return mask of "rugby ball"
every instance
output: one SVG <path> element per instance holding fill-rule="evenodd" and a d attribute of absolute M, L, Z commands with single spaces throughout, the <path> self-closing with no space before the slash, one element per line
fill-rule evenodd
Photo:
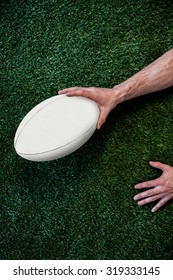
<path fill-rule="evenodd" d="M 69 97 L 65 95 L 57 95 L 42 102 L 32 109 L 24 118 L 19 125 L 16 132 L 14 140 L 14 146 L 18 155 L 28 160 L 35 161 L 45 161 L 54 160 L 65 156 L 73 152 L 83 145 L 92 135 L 95 131 L 99 115 L 99 109 L 96 103 L 88 98 L 75 96 L 73 97 Z"/>

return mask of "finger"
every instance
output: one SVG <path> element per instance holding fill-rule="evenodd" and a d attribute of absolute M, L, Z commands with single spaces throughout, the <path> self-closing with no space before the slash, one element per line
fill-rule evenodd
<path fill-rule="evenodd" d="M 89 90 L 90 89 L 81 88 L 77 88 L 75 89 L 69 90 L 65 93 L 67 97 L 68 95 L 69 97 L 76 96 L 80 96 L 88 98 L 96 102 L 98 102 L 98 98 L 93 91 Z"/>
<path fill-rule="evenodd" d="M 161 184 L 160 179 L 161 178 L 156 178 L 158 179 L 151 180 L 144 182 L 139 183 L 134 186 L 135 189 L 140 189 L 145 188 L 156 187 L 156 186 Z"/>
<path fill-rule="evenodd" d="M 150 190 L 144 191 L 134 196 L 134 200 L 137 201 L 135 200 L 139 200 L 143 198 L 153 196 L 159 194 L 163 193 L 162 192 L 162 187 L 160 186 L 156 186 L 158 187 L 153 188 Z"/>
<path fill-rule="evenodd" d="M 73 87 L 75 88 L 68 88 L 61 91 L 59 91 L 60 96 L 61 94 L 72 95 L 70 96 L 75 95 L 82 95 L 80 94 L 86 92 L 86 89 L 78 87 Z"/>
<path fill-rule="evenodd" d="M 168 201 L 169 201 L 170 198 L 166 196 L 167 197 L 164 197 L 153 207 L 151 211 L 154 213 L 155 212 L 160 208 Z"/>
<path fill-rule="evenodd" d="M 103 124 L 105 123 L 106 119 L 106 117 L 103 117 L 100 113 L 100 115 L 97 125 L 97 129 L 100 129 Z"/>
<path fill-rule="evenodd" d="M 149 197 L 146 198 L 139 201 L 138 200 L 138 205 L 141 206 L 152 202 L 159 199 L 164 195 L 162 194 L 159 194 Z"/>
<path fill-rule="evenodd" d="M 97 124 L 97 128 L 100 129 L 100 128 L 106 120 L 107 117 L 110 111 L 111 110 L 107 109 L 103 106 L 104 107 L 100 106 L 99 105 L 100 113 L 99 119 Z"/>
<path fill-rule="evenodd" d="M 166 171 L 169 167 L 169 165 L 164 164 L 160 162 L 156 162 L 150 161 L 149 164 L 153 167 L 160 169 L 163 171 Z"/>
<path fill-rule="evenodd" d="M 69 87 L 71 88 L 66 88 L 62 90 L 61 90 L 57 93 L 62 94 L 64 94 L 68 92 L 70 92 L 74 90 L 76 90 L 82 87 Z"/>
<path fill-rule="evenodd" d="M 91 89 L 90 88 L 80 87 L 70 87 L 72 88 L 67 88 L 62 90 L 57 93 L 61 94 L 65 94 L 71 96 L 78 95 L 82 96 L 80 95 L 85 95 L 89 94 L 90 96 L 94 94 L 93 93 Z"/>
<path fill-rule="evenodd" d="M 100 117 L 97 123 L 97 129 L 100 129 L 103 123 L 101 119 L 100 121 Z"/>

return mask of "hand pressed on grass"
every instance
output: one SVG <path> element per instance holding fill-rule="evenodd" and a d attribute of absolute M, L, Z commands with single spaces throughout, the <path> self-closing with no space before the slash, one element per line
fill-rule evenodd
<path fill-rule="evenodd" d="M 152 208 L 152 212 L 155 212 L 161 207 L 168 201 L 173 198 L 173 167 L 170 166 L 159 162 L 154 162 L 150 161 L 150 165 L 153 167 L 160 169 L 163 171 L 162 175 L 158 178 L 154 180 L 144 182 L 136 184 L 134 187 L 136 189 L 144 189 L 142 188 L 148 189 L 134 196 L 134 200 L 139 202 L 137 204 L 141 206 L 154 201 L 159 200 L 159 202 Z"/>

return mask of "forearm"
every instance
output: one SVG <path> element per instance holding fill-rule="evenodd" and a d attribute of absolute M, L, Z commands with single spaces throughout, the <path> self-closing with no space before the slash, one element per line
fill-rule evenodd
<path fill-rule="evenodd" d="M 143 95 L 153 92 L 159 91 L 168 87 L 173 86 L 173 49 L 171 49 L 171 50 L 167 52 L 159 58 L 149 65 L 119 85 L 114 87 L 116 93 L 116 89 L 120 88 L 119 89 L 119 98 L 120 102 L 124 101 Z"/>

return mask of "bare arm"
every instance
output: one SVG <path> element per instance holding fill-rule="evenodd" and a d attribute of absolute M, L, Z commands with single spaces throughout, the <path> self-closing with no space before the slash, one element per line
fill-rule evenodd
<path fill-rule="evenodd" d="M 98 121 L 97 128 L 100 128 L 105 121 L 110 111 L 118 104 L 124 101 L 146 94 L 153 92 L 159 91 L 163 89 L 167 88 L 173 85 L 173 48 L 159 58 L 125 81 L 120 84 L 113 87 L 113 88 L 81 87 L 77 87 L 67 88 L 58 92 L 61 94 L 65 94 L 69 96 L 82 96 L 87 97 L 93 100 L 98 104 L 100 111 L 100 116 Z"/>
<path fill-rule="evenodd" d="M 159 58 L 124 82 L 120 84 L 121 87 L 125 89 L 125 91 L 121 93 L 122 101 L 130 99 L 139 96 L 153 92 L 159 91 L 168 87 L 173 86 L 173 49 L 171 49 Z M 116 91 L 116 86 L 114 88 Z"/>
<path fill-rule="evenodd" d="M 116 105 L 124 101 L 153 92 L 159 91 L 168 87 L 173 86 L 173 48 L 149 65 L 125 81 L 111 89 L 105 88 L 87 87 L 89 88 L 80 87 L 76 87 L 65 89 L 59 92 L 60 94 L 63 93 L 69 96 L 82 96 L 87 97 L 94 100 L 98 105 L 100 110 L 100 114 L 99 119 L 97 124 L 97 128 L 100 128 L 105 121 L 107 116 L 112 109 L 116 107 Z M 135 185 L 135 189 L 148 189 L 136 195 L 134 199 L 141 206 L 154 201 L 159 200 L 159 202 L 152 208 L 152 212 L 156 211 L 161 207 L 168 201 L 173 198 L 173 167 L 164 164 L 159 162 L 150 162 L 150 165 L 163 171 L 162 175 L 157 179 L 145 182 L 139 183 Z"/>

